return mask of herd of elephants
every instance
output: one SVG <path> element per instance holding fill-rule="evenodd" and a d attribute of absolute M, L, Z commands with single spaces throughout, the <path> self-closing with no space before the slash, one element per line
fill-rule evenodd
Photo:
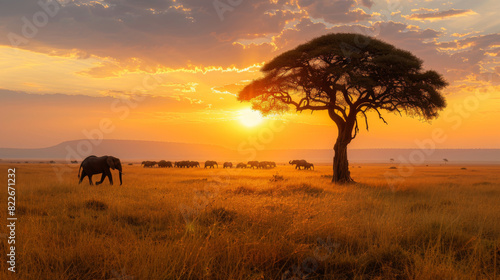
<path fill-rule="evenodd" d="M 164 168 L 171 168 L 175 167 L 180 168 L 193 168 L 200 167 L 200 163 L 196 161 L 176 161 L 174 162 L 162 160 L 158 162 L 154 161 L 143 161 L 140 165 L 146 168 L 151 168 L 155 167 Z M 243 168 L 268 169 L 276 167 L 276 163 L 272 161 L 250 161 L 246 163 L 241 162 L 235 165 L 236 168 Z M 314 170 L 314 165 L 310 163 L 305 160 L 293 160 L 288 163 L 294 165 L 296 169 L 305 169 Z M 209 160 L 204 163 L 204 168 L 213 168 L 218 167 L 218 162 Z M 223 168 L 233 168 L 233 162 L 223 162 Z"/>
<path fill-rule="evenodd" d="M 92 155 L 84 159 L 81 163 L 78 173 L 79 182 L 80 184 L 85 177 L 88 177 L 90 185 L 93 185 L 92 176 L 96 174 L 102 174 L 100 181 L 96 182 L 96 185 L 102 184 L 106 177 L 108 177 L 110 184 L 113 184 L 111 169 L 119 171 L 120 186 L 122 183 L 122 165 L 120 159 L 112 156 L 105 156 L 99 157 Z M 180 168 L 192 168 L 201 167 L 199 162 L 195 161 L 178 161 L 174 162 L 162 160 L 158 162 L 154 161 L 143 161 L 140 165 L 146 168 L 160 167 L 161 168 L 171 168 L 175 167 Z M 246 163 L 241 162 L 235 165 L 236 168 L 268 169 L 276 167 L 276 163 L 271 161 L 250 161 Z M 302 170 L 314 170 L 314 165 L 304 160 L 293 160 L 288 163 L 295 166 L 295 169 Z M 218 168 L 218 163 L 215 161 L 205 161 L 204 168 Z M 223 162 L 223 168 L 233 168 L 233 163 L 229 162 Z"/>

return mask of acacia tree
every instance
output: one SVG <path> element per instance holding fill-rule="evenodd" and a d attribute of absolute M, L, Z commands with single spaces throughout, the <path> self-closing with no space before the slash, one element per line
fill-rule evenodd
<path fill-rule="evenodd" d="M 239 93 L 238 101 L 253 101 L 253 108 L 261 111 L 265 114 L 273 112 L 284 112 L 293 107 L 299 112 L 306 110 L 326 110 L 339 131 L 334 147 L 333 174 L 332 182 L 345 183 L 353 181 L 350 175 L 347 154 L 347 146 L 356 136 L 359 131 L 360 121 L 363 120 L 368 130 L 367 112 L 372 111 L 385 123 L 381 110 L 420 117 L 426 121 L 438 116 L 438 111 L 446 106 L 445 100 L 439 91 L 448 84 L 436 71 L 423 71 L 422 61 L 409 52 L 400 49 L 381 41 L 364 35 L 339 33 L 326 35 L 312 40 L 278 56 L 263 66 L 264 77 L 254 80 Z"/>

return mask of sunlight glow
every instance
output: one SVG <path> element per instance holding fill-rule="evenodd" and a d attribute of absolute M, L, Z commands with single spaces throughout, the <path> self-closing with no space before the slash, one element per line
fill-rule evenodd
<path fill-rule="evenodd" d="M 250 109 L 243 109 L 245 110 L 240 110 L 239 117 L 239 119 L 242 124 L 247 127 L 253 127 L 260 124 L 264 119 L 264 118 L 261 113 L 261 112 Z"/>

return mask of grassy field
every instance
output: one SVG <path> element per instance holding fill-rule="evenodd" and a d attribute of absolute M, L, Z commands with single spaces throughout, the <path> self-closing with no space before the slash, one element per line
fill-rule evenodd
<path fill-rule="evenodd" d="M 390 165 L 356 165 L 351 168 L 353 178 L 359 183 L 340 187 L 329 182 L 330 166 L 318 166 L 315 171 L 296 171 L 290 166 L 279 166 L 273 170 L 173 169 L 144 168 L 124 165 L 124 184 L 111 186 L 106 182 L 99 186 L 90 186 L 86 180 L 79 186 L 77 182 L 77 165 L 59 181 L 52 166 L 48 164 L 16 164 L 16 212 L 18 219 L 16 229 L 16 274 L 7 271 L 7 228 L 2 225 L 0 279 L 130 279 L 404 279 L 500 279 L 500 166 L 421 166 L 389 188 L 385 173 L 396 174 L 403 170 L 389 169 Z M 7 209 L 7 168 L 14 165 L 0 165 L 0 181 L 3 185 L 0 200 Z M 7 213 L 2 209 L 0 219 L 6 224 Z M 271 181 L 277 173 L 284 178 Z"/>

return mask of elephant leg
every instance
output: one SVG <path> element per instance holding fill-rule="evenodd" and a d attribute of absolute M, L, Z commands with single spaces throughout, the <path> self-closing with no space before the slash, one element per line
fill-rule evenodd
<path fill-rule="evenodd" d="M 107 174 L 109 181 L 110 185 L 113 185 L 113 181 L 111 172 L 109 171 L 108 170 Z"/>
<path fill-rule="evenodd" d="M 102 173 L 101 180 L 97 182 L 96 181 L 96 185 L 98 185 L 102 184 L 107 175 L 105 174 L 107 173 Z"/>
<path fill-rule="evenodd" d="M 90 185 L 93 185 L 92 179 L 92 175 L 86 175 L 88 176 Z"/>

